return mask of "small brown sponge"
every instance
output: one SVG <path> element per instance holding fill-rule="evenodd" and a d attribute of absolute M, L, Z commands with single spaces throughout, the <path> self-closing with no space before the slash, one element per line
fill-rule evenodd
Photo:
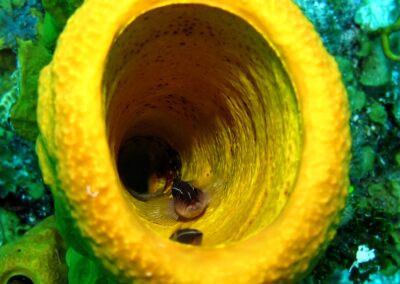
<path fill-rule="evenodd" d="M 60 284 L 67 283 L 67 267 L 65 261 L 65 247 L 64 242 L 58 233 L 55 227 L 55 218 L 52 216 L 46 219 L 29 231 L 21 238 L 0 248 L 0 284 L 13 283 L 23 283 Z"/>

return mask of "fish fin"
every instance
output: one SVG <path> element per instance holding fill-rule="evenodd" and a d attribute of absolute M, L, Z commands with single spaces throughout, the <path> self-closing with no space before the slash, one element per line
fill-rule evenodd
<path fill-rule="evenodd" d="M 166 196 L 162 196 L 164 197 L 155 198 L 141 204 L 143 215 L 148 219 L 153 222 L 162 225 L 169 225 L 176 224 L 178 217 L 173 208 L 173 199 Z"/>
<path fill-rule="evenodd" d="M 168 213 L 171 217 L 177 221 L 179 219 L 179 215 L 176 213 L 174 203 L 174 199 L 171 199 L 168 205 Z"/>

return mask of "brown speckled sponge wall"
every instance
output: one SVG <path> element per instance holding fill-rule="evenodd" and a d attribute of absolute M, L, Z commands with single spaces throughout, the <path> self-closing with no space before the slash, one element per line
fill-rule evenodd
<path fill-rule="evenodd" d="M 300 122 L 294 93 L 287 74 L 274 50 L 251 26 L 238 17 L 214 8 L 198 5 L 172 5 L 145 13 L 133 21 L 116 39 L 110 51 L 104 79 L 104 90 L 108 104 L 107 118 L 110 139 L 116 150 L 125 139 L 135 135 L 149 135 L 161 137 L 179 151 L 183 162 L 183 179 L 195 180 L 199 186 L 209 189 L 214 198 L 204 218 L 208 221 L 194 225 L 200 229 L 210 226 L 226 232 L 224 235 L 209 233 L 204 236 L 205 245 L 217 244 L 223 241 L 237 240 L 259 228 L 248 217 L 253 214 L 264 214 L 263 226 L 271 222 L 281 209 L 290 192 L 295 178 L 301 145 Z M 238 209 L 235 215 L 228 211 L 222 212 L 223 218 L 216 219 L 213 213 L 226 207 L 219 206 L 223 202 Z M 170 235 L 172 229 L 160 227 L 164 236 Z M 270 163 L 276 158 L 286 160 L 285 164 Z M 241 224 L 240 228 L 230 229 L 233 220 Z M 247 169 L 247 174 L 238 175 L 237 171 L 243 167 Z M 229 199 L 236 194 L 241 194 L 241 199 Z M 145 217 L 147 210 L 140 210 Z M 254 184 L 269 184 L 255 187 Z M 265 204 L 260 207 L 253 204 Z"/>

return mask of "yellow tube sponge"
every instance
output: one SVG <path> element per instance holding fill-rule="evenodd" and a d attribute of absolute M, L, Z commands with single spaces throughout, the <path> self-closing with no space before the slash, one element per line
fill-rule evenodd
<path fill-rule="evenodd" d="M 103 265 L 122 281 L 137 279 L 154 283 L 285 283 L 297 281 L 311 268 L 315 260 L 333 237 L 340 213 L 344 206 L 348 184 L 348 166 L 350 142 L 348 122 L 349 114 L 346 94 L 334 59 L 328 55 L 313 27 L 290 0 L 244 1 L 218 0 L 120 0 L 118 4 L 105 0 L 88 0 L 73 15 L 59 39 L 53 60 L 41 73 L 38 108 L 39 135 L 37 149 L 43 174 L 63 212 L 67 212 L 63 231 L 68 243 L 82 253 L 100 259 Z M 182 178 L 205 191 L 210 197 L 209 205 L 203 215 L 192 220 L 172 220 L 165 218 L 162 205 L 141 201 L 132 196 L 121 181 L 116 165 L 119 151 L 126 141 L 134 137 L 156 137 L 169 145 L 179 154 Z M 203 233 L 202 246 L 183 245 L 168 238 L 180 228 L 191 228 Z M 61 224 L 64 214 L 57 214 Z"/>

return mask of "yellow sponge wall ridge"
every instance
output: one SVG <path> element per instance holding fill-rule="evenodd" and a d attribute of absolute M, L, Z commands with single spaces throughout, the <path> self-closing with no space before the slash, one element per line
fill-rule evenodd
<path fill-rule="evenodd" d="M 135 279 L 153 283 L 289 283 L 300 279 L 332 238 L 346 199 L 350 142 L 347 98 L 336 63 L 326 51 L 313 27 L 290 0 L 249 1 L 209 0 L 190 1 L 122 0 L 117 4 L 104 0 L 88 0 L 73 15 L 59 39 L 53 61 L 41 72 L 38 117 L 40 132 L 37 149 L 45 181 L 51 185 L 54 196 L 70 208 L 76 227 L 97 258 L 122 281 L 130 282 Z M 159 136 L 178 151 L 182 160 L 182 179 L 191 181 L 210 195 L 211 201 L 204 215 L 190 222 L 175 222 L 155 217 L 151 203 L 143 203 L 130 196 L 120 180 L 116 167 L 116 157 L 123 142 L 135 135 Z M 178 244 L 167 239 L 177 228 L 196 228 L 204 233 L 203 244 L 199 247 Z"/>

